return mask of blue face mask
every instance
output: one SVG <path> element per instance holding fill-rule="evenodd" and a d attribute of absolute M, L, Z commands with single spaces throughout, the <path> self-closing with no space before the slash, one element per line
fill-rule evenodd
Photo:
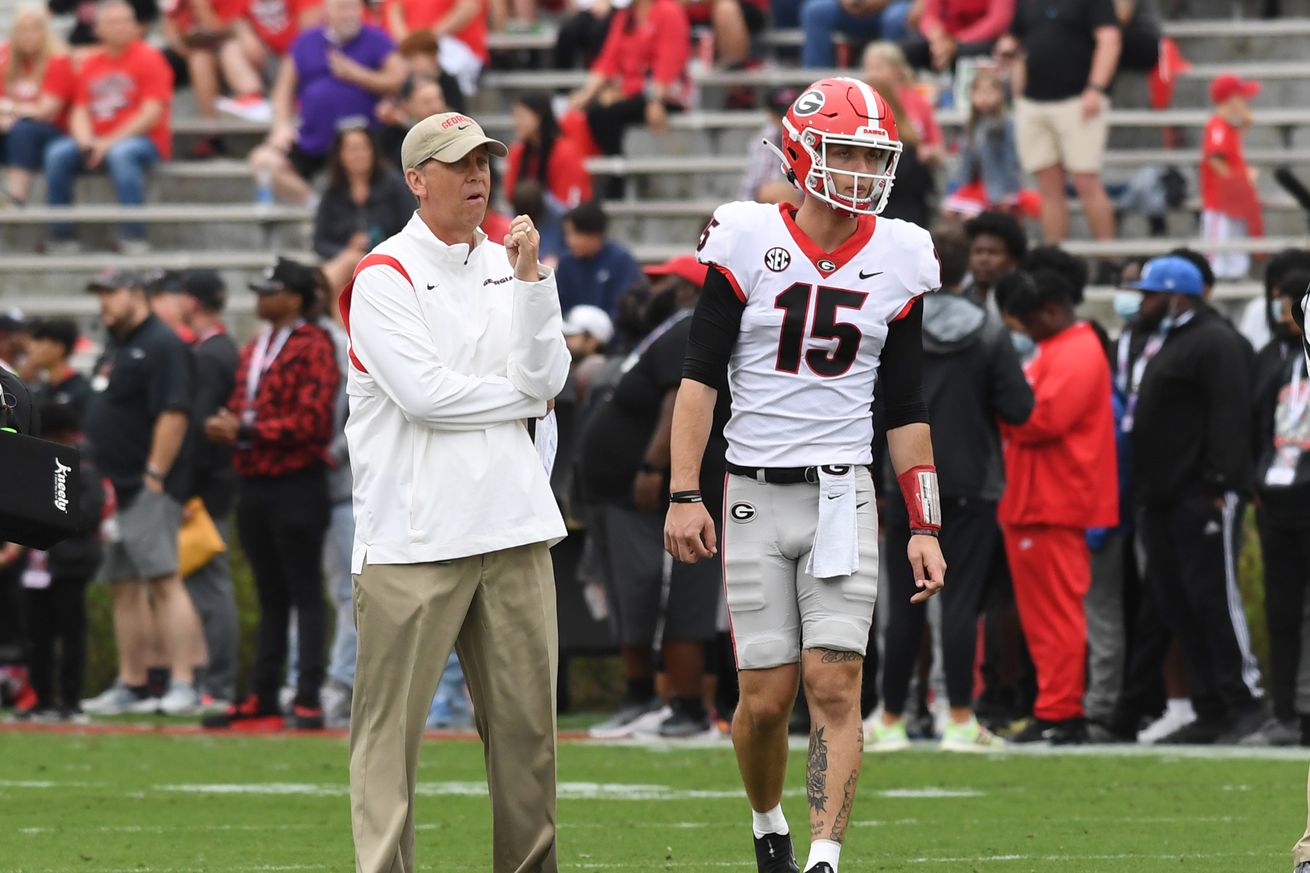
<path fill-rule="evenodd" d="M 1124 321 L 1130 321 L 1137 317 L 1141 307 L 1142 297 L 1139 292 L 1129 291 L 1121 291 L 1116 293 L 1113 299 L 1113 307 L 1116 314 Z"/>
<path fill-rule="evenodd" d="M 1011 331 L 1011 335 L 1013 346 L 1021 359 L 1025 359 L 1031 355 L 1036 349 L 1036 345 L 1032 338 L 1026 334 Z"/>

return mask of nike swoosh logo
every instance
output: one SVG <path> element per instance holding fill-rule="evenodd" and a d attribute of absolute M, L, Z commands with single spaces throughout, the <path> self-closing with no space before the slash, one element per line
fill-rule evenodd
<path fill-rule="evenodd" d="M 466 124 L 462 124 L 464 125 L 460 125 L 455 128 L 459 131 L 462 131 L 468 129 L 470 125 Z"/>
<path fill-rule="evenodd" d="M 862 281 L 882 274 L 884 271 L 878 271 L 866 274 L 862 271 L 859 272 L 859 277 Z"/>
<path fill-rule="evenodd" d="M 837 499 L 843 495 L 838 495 L 830 494 L 826 496 L 828 500 L 832 500 Z"/>
<path fill-rule="evenodd" d="M 856 509 L 861 508 L 867 505 L 869 501 L 865 501 L 856 504 Z"/>
<path fill-rule="evenodd" d="M 427 286 L 427 290 L 434 290 L 436 286 L 434 285 L 436 284 L 428 284 Z"/>

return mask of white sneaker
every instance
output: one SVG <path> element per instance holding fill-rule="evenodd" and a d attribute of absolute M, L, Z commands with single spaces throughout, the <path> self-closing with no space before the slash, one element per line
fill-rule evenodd
<path fill-rule="evenodd" d="M 259 95 L 250 95 L 242 98 L 221 97 L 216 100 L 216 108 L 245 120 L 258 123 L 268 123 L 272 121 L 273 114 L 271 103 Z"/>
<path fill-rule="evenodd" d="M 284 686 L 279 691 L 278 698 L 279 709 L 284 713 L 290 713 L 292 709 L 297 692 L 297 688 L 290 686 Z"/>
<path fill-rule="evenodd" d="M 613 717 L 588 729 L 589 738 L 607 740 L 629 738 L 634 734 L 638 723 L 647 724 L 648 719 L 651 728 L 657 729 L 660 722 L 671 713 L 657 697 L 649 701 L 638 703 L 623 703 Z M 655 718 L 655 714 L 662 714 L 659 718 Z"/>
<path fill-rule="evenodd" d="M 980 724 L 975 717 L 965 724 L 959 724 L 949 718 L 943 730 L 939 748 L 945 751 L 964 752 L 987 752 L 1003 750 L 1006 745 L 1005 740 L 993 734 Z"/>
<path fill-rule="evenodd" d="M 891 752 L 907 750 L 911 747 L 906 728 L 906 720 L 902 718 L 889 725 L 884 722 L 880 712 L 875 712 L 864 724 L 865 750 L 871 752 Z"/>
<path fill-rule="evenodd" d="M 198 714 L 200 710 L 200 698 L 192 683 L 172 679 L 168 692 L 158 702 L 158 708 L 161 713 L 171 716 L 191 715 Z"/>
<path fill-rule="evenodd" d="M 137 695 L 116 679 L 111 686 L 99 695 L 81 701 L 81 707 L 84 712 L 91 715 L 118 715 L 128 711 L 128 706 L 139 701 Z"/>
<path fill-rule="evenodd" d="M 1172 733 L 1191 723 L 1197 718 L 1190 699 L 1168 699 L 1165 713 L 1158 719 L 1139 732 L 1137 740 L 1138 744 L 1149 745 L 1155 743 Z"/>

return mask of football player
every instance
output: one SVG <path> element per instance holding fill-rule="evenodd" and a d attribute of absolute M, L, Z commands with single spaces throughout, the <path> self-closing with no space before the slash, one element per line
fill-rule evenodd
<path fill-rule="evenodd" d="M 784 118 L 780 155 L 787 178 L 803 192 L 802 206 L 734 202 L 718 208 L 701 237 L 697 256 L 711 267 L 695 313 L 674 416 L 666 548 L 678 561 L 693 562 L 721 554 L 742 697 L 733 722 L 733 741 L 753 816 L 757 866 L 764 873 L 795 873 L 799 870 L 780 803 L 785 775 L 788 715 L 803 680 L 812 719 L 806 779 L 811 839 L 808 873 L 837 873 L 841 845 L 849 822 L 863 753 L 860 701 L 861 673 L 877 592 L 877 522 L 871 473 L 875 382 L 886 406 L 886 441 L 912 520 L 908 551 L 921 603 L 942 588 L 946 568 L 937 540 L 941 515 L 926 406 L 921 396 L 921 295 L 939 288 L 939 265 L 927 230 L 902 221 L 877 217 L 888 201 L 902 147 L 892 113 L 883 98 L 864 82 L 842 77 L 818 80 L 795 99 Z M 721 548 L 697 486 L 718 389 L 731 390 L 732 416 L 726 427 L 728 470 Z"/>

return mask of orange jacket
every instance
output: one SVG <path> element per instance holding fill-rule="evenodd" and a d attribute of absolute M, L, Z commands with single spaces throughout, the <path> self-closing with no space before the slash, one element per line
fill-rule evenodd
<path fill-rule="evenodd" d="M 999 521 L 1012 525 L 1051 525 L 1081 528 L 1112 527 L 1118 524 L 1117 465 L 1109 363 L 1097 336 L 1087 323 L 1080 323 L 1039 344 L 1037 354 L 1025 365 L 1025 374 L 1036 396 L 1032 414 L 1022 426 L 1001 425 L 1007 482 L 998 510 Z"/>

